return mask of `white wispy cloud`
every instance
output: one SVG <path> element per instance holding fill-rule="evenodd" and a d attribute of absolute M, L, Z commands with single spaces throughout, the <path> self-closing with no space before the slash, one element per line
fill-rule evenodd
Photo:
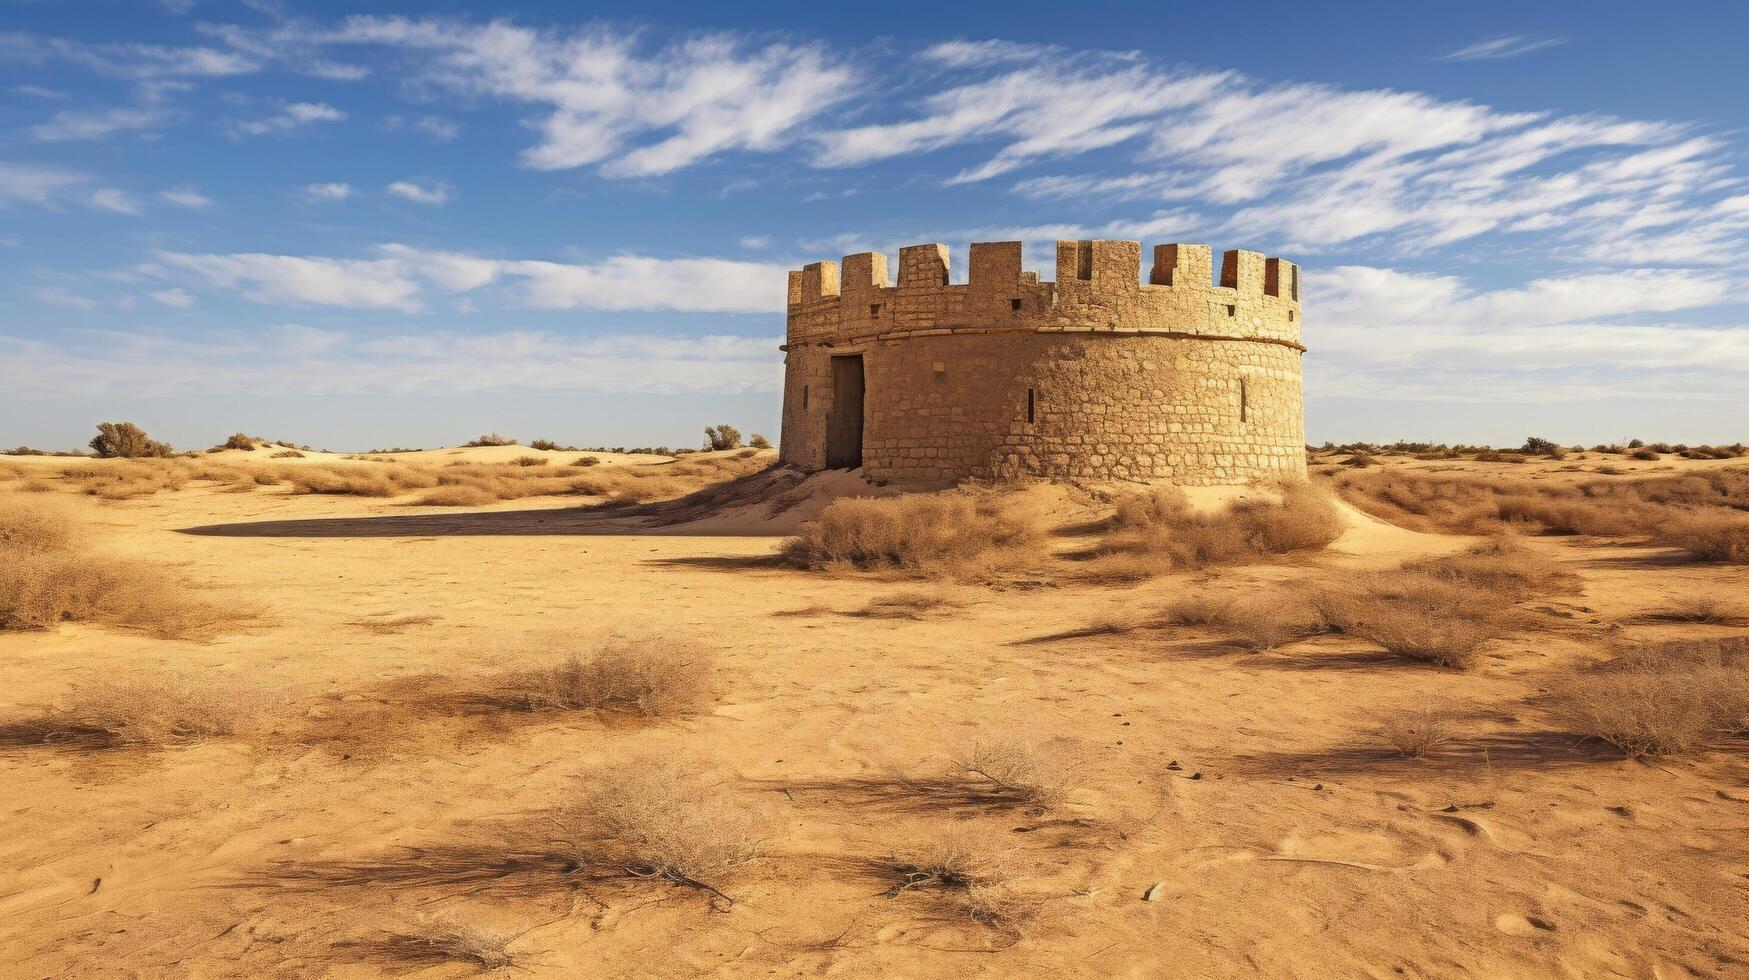
<path fill-rule="evenodd" d="M 426 115 L 411 120 L 398 116 L 391 116 L 384 120 L 384 128 L 392 131 L 409 129 L 423 134 L 439 142 L 449 142 L 459 137 L 461 130 L 460 124 L 451 119 L 435 115 Z"/>
<path fill-rule="evenodd" d="M 96 209 L 132 216 L 140 216 L 143 212 L 140 206 L 133 196 L 122 190 L 114 188 L 100 188 L 90 195 L 88 203 Z"/>
<path fill-rule="evenodd" d="M 440 183 L 405 181 L 394 181 L 386 187 L 386 193 L 415 203 L 440 206 L 448 202 L 452 196 L 447 186 Z"/>
<path fill-rule="evenodd" d="M 395 309 L 413 313 L 421 308 L 419 283 L 409 275 L 403 263 L 395 260 L 366 260 L 280 255 L 260 253 L 203 254 L 157 252 L 156 261 L 171 270 L 188 273 L 207 286 L 236 290 L 255 302 L 326 305 L 358 309 Z"/>
<path fill-rule="evenodd" d="M 149 292 L 149 297 L 164 305 L 184 309 L 192 307 L 196 302 L 196 298 L 183 289 L 175 288 L 164 290 Z"/>
<path fill-rule="evenodd" d="M 937 178 L 951 185 L 988 181 L 1053 161 L 1065 165 L 1100 150 L 1104 172 L 1033 173 L 1013 186 L 1028 197 L 1087 205 L 1137 200 L 1233 208 L 1224 233 L 1302 252 L 1386 239 L 1409 251 L 1433 249 L 1488 233 L 1540 234 L 1576 258 L 1623 239 L 1641 255 L 1673 263 L 1742 253 L 1742 228 L 1708 218 L 1706 196 L 1728 185 L 1727 148 L 1678 124 L 1495 109 L 1423 93 L 1260 82 L 1235 72 L 1174 70 L 1136 52 L 1079 51 L 994 38 L 946 40 L 882 68 L 820 44 L 769 43 L 729 33 L 702 34 L 664 45 L 610 25 L 542 30 L 503 20 L 360 16 L 325 25 L 284 16 L 268 29 L 203 23 L 220 47 L 89 46 L 14 35 L 14 57 L 64 58 L 140 75 L 257 70 L 272 65 L 307 71 L 312 63 L 379 45 L 402 54 L 412 87 L 533 107 L 538 140 L 521 154 L 525 165 L 545 170 L 591 166 L 614 178 L 668 174 L 734 151 L 769 152 L 805 146 L 804 161 L 823 168 L 856 167 L 963 147 L 989 147 L 985 158 Z M 1507 57 L 1550 46 L 1562 39 L 1511 35 L 1466 45 L 1449 58 Z M 858 114 L 873 121 L 844 126 L 842 107 L 857 90 L 871 87 L 908 93 Z M 454 121 L 428 116 L 389 123 L 450 139 Z M 244 124 L 243 132 L 272 131 L 300 123 L 286 114 Z M 1634 215 L 1640 227 L 1622 228 L 1621 215 Z M 1646 224 L 1655 215 L 1669 216 L 1662 228 Z"/>
<path fill-rule="evenodd" d="M 239 51 L 200 46 L 172 46 L 138 43 L 87 43 L 20 32 L 0 32 L 0 60 L 37 64 L 53 61 L 65 61 L 101 74 L 139 80 L 196 77 L 224 77 L 259 71 L 260 61 Z"/>
<path fill-rule="evenodd" d="M 346 113 L 326 103 L 294 102 L 286 105 L 272 115 L 259 119 L 233 122 L 230 130 L 236 135 L 262 135 L 285 132 L 322 122 L 337 122 L 347 118 Z"/>
<path fill-rule="evenodd" d="M 32 84 L 13 85 L 10 90 L 16 94 L 48 100 L 64 100 L 70 98 L 70 93 L 64 90 L 50 88 Z"/>
<path fill-rule="evenodd" d="M 1674 378 L 1698 372 L 1749 379 L 1749 324 L 1712 325 L 1669 321 L 1669 314 L 1711 306 L 1731 294 L 1731 282 L 1721 274 L 1685 271 L 1630 270 L 1534 280 L 1520 286 L 1478 291 L 1459 277 L 1347 265 L 1307 278 L 1308 336 L 1315 338 L 1315 357 L 1307 358 L 1313 384 L 1334 385 L 1348 397 L 1454 400 L 1536 400 L 1675 395 Z M 1714 383 L 1692 391 L 1693 396 L 1726 390 Z"/>
<path fill-rule="evenodd" d="M 160 191 L 158 197 L 165 202 L 176 206 L 194 209 L 204 209 L 212 206 L 214 202 L 210 198 L 191 187 L 181 187 Z"/>
<path fill-rule="evenodd" d="M 170 119 L 171 114 L 161 107 L 121 107 L 95 111 L 65 111 L 57 113 L 49 120 L 26 128 L 25 133 L 31 139 L 42 142 L 59 142 L 101 139 L 118 132 L 146 130 L 157 128 Z"/>
<path fill-rule="evenodd" d="M 211 254 L 160 252 L 139 273 L 164 278 L 186 277 L 203 286 L 233 290 L 256 302 L 271 304 L 310 304 L 362 309 L 424 310 L 431 292 L 459 295 L 498 285 L 503 306 L 548 310 L 669 310 L 689 312 L 780 312 L 786 304 L 787 267 L 779 264 L 712 258 L 664 258 L 624 254 L 589 263 L 502 259 L 389 244 L 378 247 L 376 258 L 340 258 L 249 253 Z"/>
<path fill-rule="evenodd" d="M 55 167 L 0 162 L 0 208 L 16 202 L 26 202 L 41 205 L 51 204 L 71 189 L 88 182 L 89 178 L 85 175 Z"/>
<path fill-rule="evenodd" d="M 34 290 L 32 294 L 39 302 L 59 307 L 86 310 L 95 310 L 99 305 L 95 300 L 72 292 L 64 287 L 56 286 L 48 286 Z"/>
<path fill-rule="evenodd" d="M 1233 78 L 1225 73 L 1165 74 L 1141 65 L 1068 57 L 1033 62 L 1003 73 L 942 90 L 923 98 L 916 118 L 817 133 L 815 164 L 828 167 L 854 166 L 894 157 L 929 152 L 965 142 L 1006 142 L 988 162 L 955 175 L 949 183 L 986 180 L 1041 158 L 1074 155 L 1124 142 L 1147 133 L 1146 120 L 1200 103 Z"/>
<path fill-rule="evenodd" d="M 305 193 L 311 199 L 321 201 L 338 201 L 345 200 L 352 195 L 353 189 L 350 184 L 343 182 L 328 182 L 324 183 L 314 183 L 306 186 Z"/>
<path fill-rule="evenodd" d="M 958 40 L 933 44 L 919 53 L 921 59 L 956 68 L 978 67 L 1004 63 L 1033 61 L 1064 50 L 1056 46 L 1015 42 L 997 39 L 986 39 L 975 41 Z"/>
<path fill-rule="evenodd" d="M 532 121 L 542 138 L 522 154 L 524 164 L 537 169 L 556 170 L 595 165 L 616 176 L 663 175 L 730 150 L 772 151 L 791 144 L 799 127 L 849 95 L 853 72 L 818 45 L 755 44 L 730 34 L 700 35 L 663 49 L 645 50 L 636 34 L 599 27 L 568 33 L 539 31 L 500 21 L 482 25 L 452 20 L 357 16 L 330 30 L 290 30 L 296 42 L 323 45 L 379 44 L 433 55 L 421 76 L 426 84 L 543 107 L 547 115 Z"/>
<path fill-rule="evenodd" d="M 1484 40 L 1467 45 L 1441 56 L 1438 60 L 1459 61 L 1501 59 L 1514 57 L 1567 43 L 1568 39 L 1563 37 L 1549 38 L 1533 38 L 1522 35 L 1511 35 Z"/>
<path fill-rule="evenodd" d="M 665 336 L 616 332 L 583 336 L 542 331 L 483 333 L 352 333 L 285 324 L 223 336 L 186 339 L 137 331 L 63 331 L 52 341 L 0 335 L 0 389 L 26 397 L 94 396 L 139 398 L 194 394 L 207 398 L 229 395 L 392 394 L 515 392 L 735 393 L 776 391 L 781 385 L 781 339 L 775 336 Z"/>

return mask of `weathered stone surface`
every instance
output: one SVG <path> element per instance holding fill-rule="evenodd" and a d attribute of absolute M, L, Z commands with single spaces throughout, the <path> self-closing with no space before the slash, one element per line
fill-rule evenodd
<path fill-rule="evenodd" d="M 885 255 L 845 256 L 842 292 L 835 262 L 816 263 L 791 274 L 782 457 L 807 469 L 824 468 L 833 392 L 832 356 L 862 355 L 864 370 L 863 463 L 870 477 L 900 481 L 930 481 L 1029 474 L 1090 479 L 1157 480 L 1199 485 L 1304 474 L 1299 269 L 1291 262 L 1237 249 L 1223 254 L 1218 285 L 1207 245 L 1159 245 L 1145 285 L 1140 276 L 1141 244 L 1127 241 L 1058 242 L 1056 283 L 1021 271 L 1021 242 L 973 244 L 967 284 L 950 284 L 948 249 L 931 243 L 900 250 L 898 285 L 888 285 Z"/>

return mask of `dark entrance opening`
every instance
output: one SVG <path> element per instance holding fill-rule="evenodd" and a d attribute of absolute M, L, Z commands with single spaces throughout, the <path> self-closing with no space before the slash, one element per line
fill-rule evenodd
<path fill-rule="evenodd" d="M 862 450 L 864 387 L 863 359 L 861 355 L 831 357 L 834 389 L 831 408 L 827 419 L 826 464 L 828 468 L 854 468 L 862 465 Z"/>

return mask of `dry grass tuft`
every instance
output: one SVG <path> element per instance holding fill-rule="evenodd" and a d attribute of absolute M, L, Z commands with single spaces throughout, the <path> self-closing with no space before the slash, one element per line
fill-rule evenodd
<path fill-rule="evenodd" d="M 1632 757 L 1681 754 L 1691 751 L 1707 739 L 1713 720 L 1707 697 L 1695 685 L 1696 678 L 1675 673 L 1650 671 L 1628 671 L 1613 673 L 1584 674 L 1566 678 L 1553 689 L 1553 714 L 1564 727 L 1580 735 L 1601 739 Z"/>
<path fill-rule="evenodd" d="M 147 563 L 103 556 L 84 547 L 84 535 L 68 511 L 36 499 L 0 498 L 0 630 L 45 629 L 64 622 L 95 622 L 118 627 L 142 630 L 157 636 L 192 637 L 209 633 L 228 616 L 224 611 L 191 600 L 176 581 L 161 569 Z"/>
<path fill-rule="evenodd" d="M 1512 537 L 1500 537 L 1463 553 L 1407 564 L 1404 569 L 1441 580 L 1468 586 L 1500 596 L 1505 601 L 1517 601 L 1571 590 L 1580 584 L 1579 578 Z"/>
<path fill-rule="evenodd" d="M 417 506 L 481 506 L 497 502 L 499 497 L 477 487 L 464 485 L 449 485 L 436 488 L 422 495 L 412 502 Z"/>
<path fill-rule="evenodd" d="M 1696 595 L 1676 599 L 1664 607 L 1635 617 L 1641 621 L 1702 624 L 1732 626 L 1749 624 L 1749 604 L 1732 599 L 1711 595 Z"/>
<path fill-rule="evenodd" d="M 1505 529 L 1547 534 L 1580 534 L 1610 537 L 1656 537 L 1685 548 L 1690 541 L 1706 553 L 1723 555 L 1709 560 L 1742 561 L 1742 557 L 1732 558 L 1731 540 L 1743 541 L 1743 510 L 1749 509 L 1749 468 L 1732 467 L 1674 476 L 1606 479 L 1569 483 L 1490 474 L 1412 474 L 1396 471 L 1343 474 L 1334 483 L 1344 498 L 1375 516 L 1417 531 L 1490 535 Z M 1738 543 L 1735 554 L 1742 555 L 1745 545 Z M 1731 518 L 1714 521 L 1709 515 Z"/>
<path fill-rule="evenodd" d="M 1342 633 L 1364 639 L 1397 656 L 1446 667 L 1463 668 L 1473 666 L 1485 644 L 1505 634 L 1522 616 L 1497 594 L 1419 571 L 1403 571 L 1365 576 L 1352 588 L 1329 590 L 1319 600 L 1326 620 Z"/>
<path fill-rule="evenodd" d="M 1247 649 L 1264 651 L 1331 631 L 1316 595 L 1297 589 L 1285 589 L 1278 592 L 1257 593 L 1241 598 L 1190 596 L 1171 603 L 1162 613 L 1161 620 L 1167 624 L 1200 626 L 1228 637 Z"/>
<path fill-rule="evenodd" d="M 1159 572 L 1249 560 L 1324 547 L 1339 536 L 1345 526 L 1331 499 L 1322 491 L 1304 483 L 1283 485 L 1277 499 L 1262 497 L 1244 499 L 1216 512 L 1195 512 L 1180 489 L 1165 488 L 1119 501 L 1101 548 L 1104 554 L 1144 559 Z"/>
<path fill-rule="evenodd" d="M 497 501 L 542 496 L 600 496 L 616 503 L 638 503 L 675 498 L 751 475 L 768 465 L 768 460 L 731 454 L 593 468 L 456 461 L 446 465 L 399 461 L 387 456 L 366 454 L 313 465 L 289 465 L 261 462 L 219 464 L 193 459 L 86 459 L 59 467 L 53 474 L 79 492 L 105 499 L 127 500 L 180 489 L 193 482 L 212 482 L 239 493 L 279 482 L 289 484 L 292 493 L 387 498 L 432 491 L 417 503 L 440 506 L 475 506 Z M 303 455 L 289 450 L 270 457 Z"/>
<path fill-rule="evenodd" d="M 93 685 L 79 690 L 36 723 L 49 741 L 59 738 L 100 739 L 107 743 L 151 747 L 186 745 L 216 738 L 239 736 L 259 729 L 284 700 L 252 683 L 239 681 L 222 682 L 186 677 L 159 677 Z"/>
<path fill-rule="evenodd" d="M 340 465 L 298 467 L 289 477 L 293 494 L 348 495 L 383 498 L 396 496 L 414 489 L 434 487 L 438 482 L 436 478 L 423 470 L 390 462 L 368 467 Z"/>
<path fill-rule="evenodd" d="M 1749 733 L 1749 638 L 1632 645 L 1621 648 L 1609 662 L 1561 675 L 1551 686 L 1550 709 L 1557 721 L 1573 733 L 1605 741 L 1631 757 L 1674 755 L 1695 751 L 1719 737 Z"/>
<path fill-rule="evenodd" d="M 828 506 L 817 520 L 804 525 L 799 534 L 785 542 L 782 554 L 792 564 L 811 569 L 892 570 L 926 576 L 965 578 L 990 575 L 998 569 L 1036 560 L 1045 548 L 1042 518 L 1014 495 L 997 491 L 963 489 L 937 494 L 914 494 L 882 499 L 842 499 Z"/>
<path fill-rule="evenodd" d="M 457 963 L 470 965 L 481 971 L 494 971 L 518 967 L 516 959 L 509 951 L 510 945 L 520 938 L 520 934 L 500 932 L 464 923 L 436 922 L 431 924 L 383 934 L 366 943 L 350 943 L 346 945 L 365 946 L 407 965 L 434 966 Z"/>
<path fill-rule="evenodd" d="M 1700 515 L 1673 522 L 1661 536 L 1662 540 L 1686 551 L 1698 560 L 1736 564 L 1749 563 L 1749 517 L 1737 515 Z"/>
<path fill-rule="evenodd" d="M 1085 751 L 1078 743 L 1062 738 L 1040 741 L 1004 735 L 973 742 L 951 760 L 953 767 L 964 776 L 986 782 L 1016 802 L 1046 809 L 1063 805 L 1081 784 L 1082 772 L 1086 765 Z"/>
<path fill-rule="evenodd" d="M 877 597 L 850 615 L 864 618 L 921 620 L 933 614 L 944 614 L 964 608 L 968 600 L 957 592 L 944 588 L 905 591 Z"/>
<path fill-rule="evenodd" d="M 1014 890 L 1015 872 L 1006 852 L 985 838 L 963 828 L 955 828 L 908 852 L 892 855 L 881 870 L 893 880 L 885 895 L 891 899 L 910 893 L 927 892 L 950 902 L 971 920 L 986 927 L 1013 928 L 1030 915 L 1032 906 Z"/>
<path fill-rule="evenodd" d="M 623 641 L 603 645 L 586 657 L 573 655 L 555 666 L 514 676 L 509 684 L 513 698 L 527 710 L 590 710 L 625 713 L 648 717 L 666 717 L 686 714 L 707 703 L 714 690 L 714 657 L 704 649 L 663 641 L 648 640 L 635 642 Z"/>
<path fill-rule="evenodd" d="M 1395 715 L 1382 723 L 1377 732 L 1377 737 L 1407 758 L 1422 758 L 1435 754 L 1457 736 L 1450 713 L 1437 709 L 1423 708 Z"/>
<path fill-rule="evenodd" d="M 724 890 L 741 867 L 760 856 L 769 817 L 759 808 L 741 800 L 671 760 L 651 757 L 634 760 L 602 770 L 589 780 L 590 790 L 582 804 L 561 820 L 563 837 L 587 867 L 615 869 L 634 878 L 658 880 L 703 890 L 728 903 L 734 901 Z"/>
<path fill-rule="evenodd" d="M 354 621 L 347 624 L 380 635 L 395 635 L 411 627 L 428 625 L 441 619 L 438 615 L 424 614 Z"/>

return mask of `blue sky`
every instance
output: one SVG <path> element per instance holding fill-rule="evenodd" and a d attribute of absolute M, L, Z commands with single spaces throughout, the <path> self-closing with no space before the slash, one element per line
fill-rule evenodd
<path fill-rule="evenodd" d="M 900 7 L 639 3 L 635 18 L 584 20 L 575 3 L 397 4 L 215 0 L 0 0 L 0 443 L 75 447 L 99 420 L 127 418 L 182 446 L 203 447 L 236 430 L 342 449 L 454 443 L 489 430 L 594 445 L 695 444 L 707 422 L 778 435 L 784 271 L 808 261 L 926 241 L 949 242 L 961 273 L 968 241 L 1021 239 L 1047 279 L 1055 238 L 1108 237 L 1261 249 L 1305 266 L 1308 439 L 1515 442 L 1532 433 L 1586 443 L 1630 436 L 1721 443 L 1749 437 L 1749 305 L 1742 300 L 1749 243 L 1747 5 L 1607 3 L 1216 3 L 943 5 L 908 17 Z"/>

